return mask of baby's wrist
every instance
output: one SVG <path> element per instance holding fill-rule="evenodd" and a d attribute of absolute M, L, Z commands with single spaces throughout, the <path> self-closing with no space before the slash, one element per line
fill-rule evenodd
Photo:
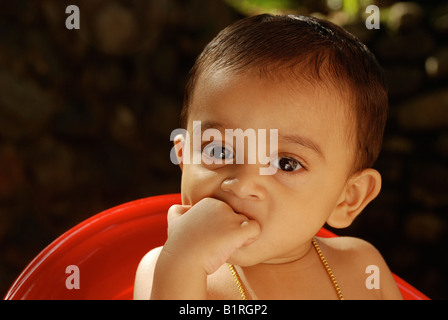
<path fill-rule="evenodd" d="M 174 248 L 167 243 L 166 243 L 163 248 L 159 256 L 159 260 L 165 265 L 169 266 L 171 265 L 175 265 L 180 267 L 184 270 L 199 271 L 203 271 L 207 275 L 206 269 L 201 262 L 199 255 L 196 255 L 185 248 Z"/>
<path fill-rule="evenodd" d="M 151 299 L 163 300 L 170 299 L 206 299 L 206 295 L 207 273 L 192 260 L 194 259 L 186 259 L 185 256 L 175 254 L 171 251 L 162 249 L 159 255 L 154 272 L 153 284 L 151 294 Z"/>

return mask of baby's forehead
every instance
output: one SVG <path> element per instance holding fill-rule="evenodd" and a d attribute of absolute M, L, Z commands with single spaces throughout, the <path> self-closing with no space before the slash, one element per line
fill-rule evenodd
<path fill-rule="evenodd" d="M 235 114 L 243 113 L 243 117 L 237 118 L 242 122 L 248 122 L 250 118 L 267 120 L 272 127 L 276 127 L 280 130 L 290 131 L 305 130 L 312 132 L 312 126 L 318 125 L 322 127 L 326 127 L 330 130 L 341 132 L 348 138 L 352 135 L 353 121 L 350 102 L 342 91 L 330 84 L 284 74 L 273 77 L 266 77 L 262 73 L 253 71 L 249 72 L 231 72 L 227 70 L 220 70 L 216 72 L 211 72 L 199 77 L 191 107 L 191 116 L 196 117 L 203 115 L 216 118 L 210 120 L 232 124 Z M 233 104 L 239 105 L 239 108 L 232 108 Z M 190 122 L 195 119 L 189 118 Z"/>
<path fill-rule="evenodd" d="M 343 79 L 332 74 L 325 66 L 318 69 L 310 63 L 304 63 L 295 64 L 291 63 L 266 60 L 263 64 L 237 68 L 230 67 L 222 68 L 217 68 L 212 65 L 202 69 L 197 78 L 197 83 L 205 84 L 211 82 L 221 85 L 228 83 L 235 80 L 264 82 L 269 87 L 278 85 L 286 88 L 285 92 L 300 92 L 305 90 L 332 96 L 336 99 L 352 101 L 355 94 L 353 86 Z M 259 90 L 265 90 L 261 86 Z"/>
<path fill-rule="evenodd" d="M 330 107 L 327 111 L 334 114 L 343 111 L 344 115 L 351 116 L 352 111 L 354 105 L 352 88 L 342 82 L 330 81 L 323 78 L 317 78 L 309 74 L 305 68 L 302 67 L 295 70 L 284 70 L 270 71 L 251 68 L 247 70 L 226 70 L 228 69 L 209 70 L 201 73 L 196 82 L 191 109 L 198 106 L 197 101 L 201 101 L 208 96 L 212 99 L 217 99 L 216 94 L 231 94 L 237 91 L 251 90 L 253 95 L 272 100 L 274 103 L 272 107 L 276 108 L 275 99 L 282 102 L 289 102 L 293 107 L 299 100 L 308 99 L 310 110 L 315 110 L 320 106 L 326 105 L 321 102 L 329 102 Z M 209 105 L 199 105 L 203 108 L 211 107 Z"/>

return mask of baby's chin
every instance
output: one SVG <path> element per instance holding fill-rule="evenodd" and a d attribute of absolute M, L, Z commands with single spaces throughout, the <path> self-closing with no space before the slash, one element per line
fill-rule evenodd
<path fill-rule="evenodd" d="M 236 250 L 230 257 L 227 262 L 231 264 L 243 267 L 248 267 L 256 265 L 262 263 L 266 260 L 266 257 L 263 257 L 259 254 L 261 250 L 257 250 L 256 245 L 257 241 L 256 241 L 246 246 L 244 246 Z"/>

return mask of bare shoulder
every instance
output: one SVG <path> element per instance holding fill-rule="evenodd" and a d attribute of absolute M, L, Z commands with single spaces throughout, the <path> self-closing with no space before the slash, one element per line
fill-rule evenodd
<path fill-rule="evenodd" d="M 136 273 L 134 287 L 134 300 L 143 300 L 150 299 L 151 292 L 153 279 L 154 271 L 158 258 L 163 247 L 157 247 L 148 252 L 142 259 L 139 264 Z"/>
<path fill-rule="evenodd" d="M 387 264 L 379 251 L 370 243 L 365 240 L 353 237 L 338 237 L 334 238 L 319 238 L 322 250 L 327 257 L 329 264 L 333 267 L 335 272 L 342 282 L 347 284 L 346 292 L 351 293 L 350 289 L 353 288 L 352 295 L 358 299 L 368 298 L 379 299 L 402 299 L 391 272 Z"/>
<path fill-rule="evenodd" d="M 353 254 L 360 255 L 358 254 L 376 257 L 380 254 L 378 250 L 370 243 L 362 239 L 354 237 L 340 236 L 341 237 L 327 238 L 319 238 L 322 243 L 331 250 L 337 251 L 340 254 L 349 254 L 347 255 Z"/>

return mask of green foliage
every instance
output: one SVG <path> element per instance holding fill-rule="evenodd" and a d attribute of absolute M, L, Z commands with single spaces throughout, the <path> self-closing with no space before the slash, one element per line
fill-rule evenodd
<path fill-rule="evenodd" d="M 301 1 L 285 0 L 224 0 L 229 4 L 240 12 L 245 15 L 250 15 L 260 13 L 262 12 L 267 13 L 275 13 L 293 10 L 299 7 Z"/>
<path fill-rule="evenodd" d="M 345 13 L 350 17 L 356 16 L 358 14 L 359 10 L 359 4 L 358 0 L 343 0 L 343 4 L 342 8 Z"/>

